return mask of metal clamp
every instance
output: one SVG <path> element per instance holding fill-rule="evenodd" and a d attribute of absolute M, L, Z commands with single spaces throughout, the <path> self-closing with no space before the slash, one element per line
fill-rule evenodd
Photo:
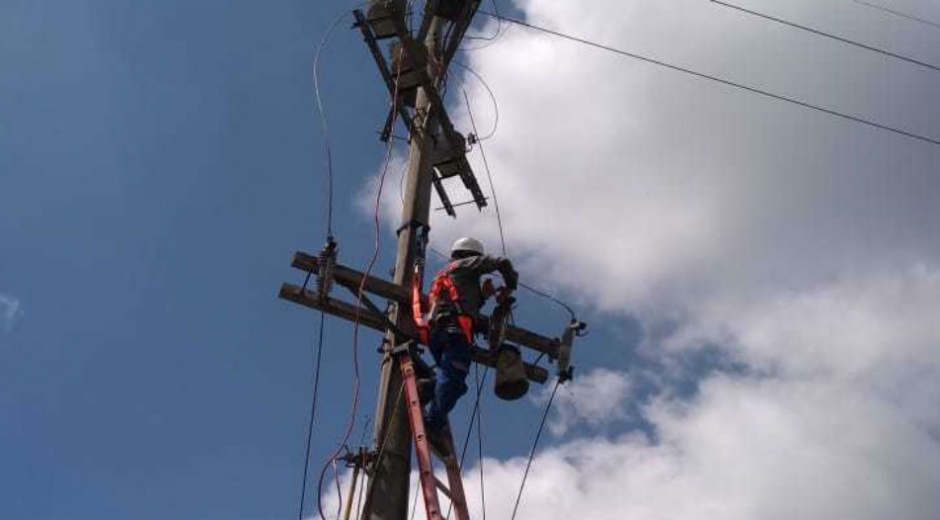
<path fill-rule="evenodd" d="M 414 341 L 410 340 L 399 344 L 395 346 L 391 349 L 391 354 L 396 355 L 405 353 L 409 353 L 413 350 Z"/>

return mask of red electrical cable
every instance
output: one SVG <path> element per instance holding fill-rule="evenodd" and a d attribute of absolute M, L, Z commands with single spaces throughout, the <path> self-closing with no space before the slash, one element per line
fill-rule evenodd
<path fill-rule="evenodd" d="M 337 483 L 338 507 L 337 517 L 341 516 L 341 511 L 343 500 L 335 464 L 347 443 L 355 426 L 355 420 L 358 410 L 360 387 L 360 380 L 358 346 L 361 304 L 365 289 L 366 280 L 370 277 L 378 258 L 380 250 L 380 206 L 383 189 L 391 157 L 393 140 L 389 140 L 387 145 L 374 206 L 373 220 L 374 224 L 374 245 L 373 254 L 358 289 L 353 334 L 353 365 L 354 371 L 353 400 L 347 428 L 342 441 L 323 467 L 321 471 L 318 483 L 318 498 L 322 493 L 323 478 L 328 467 L 333 467 L 334 479 Z M 397 111 L 398 93 L 398 84 L 396 80 L 392 101 L 392 112 Z M 322 520 L 327 520 L 322 508 L 322 502 L 318 501 L 318 510 Z M 401 56 L 399 56 L 399 68 L 396 72 L 396 77 L 400 72 Z"/>

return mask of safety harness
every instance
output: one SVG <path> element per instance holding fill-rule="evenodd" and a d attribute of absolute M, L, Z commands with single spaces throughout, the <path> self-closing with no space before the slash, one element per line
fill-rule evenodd
<path fill-rule="evenodd" d="M 465 311 L 460 304 L 461 299 L 459 290 L 450 275 L 453 269 L 457 267 L 457 262 L 450 262 L 446 267 L 438 272 L 431 284 L 428 296 L 431 308 L 426 315 L 423 311 L 419 269 L 415 270 L 415 277 L 412 284 L 412 313 L 422 342 L 429 343 L 430 339 L 430 328 L 429 317 L 434 320 L 438 305 L 442 303 L 451 305 L 456 313 L 455 317 L 458 325 L 469 343 L 473 343 L 474 321 L 473 316 Z"/>

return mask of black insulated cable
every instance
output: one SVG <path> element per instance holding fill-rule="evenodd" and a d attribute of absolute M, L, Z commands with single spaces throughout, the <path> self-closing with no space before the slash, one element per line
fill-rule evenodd
<path fill-rule="evenodd" d="M 687 74 L 762 96 L 791 104 L 889 132 L 935 145 L 940 146 L 940 140 L 914 133 L 867 119 L 806 102 L 719 77 L 672 64 L 656 59 L 634 53 L 536 25 L 520 20 L 483 11 L 478 11 L 482 14 L 493 17 L 498 17 L 505 21 L 524 27 L 588 46 L 669 69 Z"/>
<path fill-rule="evenodd" d="M 940 72 L 940 67 L 862 43 L 838 36 L 816 29 L 779 18 L 719 0 L 709 0 L 711 3 L 731 9 L 737 10 L 746 14 L 754 16 L 833 40 L 865 50 L 903 61 L 939 72 Z"/>

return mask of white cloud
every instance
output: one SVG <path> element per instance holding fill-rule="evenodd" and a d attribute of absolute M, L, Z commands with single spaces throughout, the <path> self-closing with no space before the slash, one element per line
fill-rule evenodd
<path fill-rule="evenodd" d="M 22 315 L 21 304 L 20 300 L 10 295 L 0 294 L 0 330 L 8 332 L 11 330 L 16 320 Z"/>
<path fill-rule="evenodd" d="M 639 433 L 613 439 L 592 436 L 569 440 L 537 457 L 520 518 L 821 518 L 932 518 L 940 512 L 940 326 L 936 325 L 940 300 L 940 150 L 927 144 L 513 27 L 496 44 L 470 55 L 469 64 L 486 78 L 500 101 L 500 129 L 494 138 L 484 143 L 496 182 L 511 256 L 520 260 L 523 276 L 539 284 L 560 287 L 586 305 L 637 318 L 647 331 L 642 353 L 668 369 L 683 355 L 709 344 L 748 370 L 707 376 L 691 401 L 663 387 L 656 398 L 636 404 L 632 375 L 600 370 L 580 377 L 573 396 L 562 391 L 552 429 L 557 434 L 604 428 L 637 413 L 657 430 L 654 441 Z M 589 4 L 528 0 L 517 3 L 532 22 L 931 136 L 940 136 L 940 77 L 897 62 L 698 1 L 598 0 Z M 851 6 L 795 0 L 784 6 L 757 2 L 748 5 L 940 64 L 940 34 L 898 25 Z M 511 508 L 525 460 L 487 461 L 489 517 L 502 518 Z M 498 244 L 494 216 L 464 210 L 456 222 L 435 214 L 433 240 L 441 246 L 458 235 L 473 234 Z M 488 97 L 469 75 L 466 79 L 479 127 L 488 128 Z M 398 222 L 397 197 L 386 199 L 387 223 Z M 468 128 L 457 105 L 451 109 L 461 128 Z M 483 165 L 474 153 L 474 166 L 484 186 Z M 476 497 L 476 479 L 467 479 L 468 493 Z"/>
<path fill-rule="evenodd" d="M 585 424 L 592 428 L 598 428 L 625 420 L 629 418 L 629 411 L 625 404 L 631 397 L 631 385 L 628 375 L 604 369 L 597 369 L 583 376 L 580 376 L 558 391 L 553 406 L 555 413 L 553 421 L 549 423 L 549 429 L 555 435 L 563 435 L 575 424 Z M 548 399 L 552 388 L 544 388 L 536 400 L 543 406 Z"/>
<path fill-rule="evenodd" d="M 660 441 L 652 443 L 640 435 L 611 440 L 587 438 L 565 444 L 537 456 L 520 510 L 520 518 L 560 519 L 579 518 L 929 518 L 935 516 L 940 503 L 934 492 L 940 479 L 940 449 L 935 441 L 906 419 L 890 402 L 864 398 L 860 394 L 827 384 L 743 380 L 720 377 L 707 382 L 696 402 L 680 407 L 660 402 L 649 409 L 658 426 Z M 525 464 L 522 458 L 499 462 L 486 459 L 488 517 L 505 518 L 512 507 Z M 476 479 L 468 479 L 471 496 L 478 496 Z"/>

